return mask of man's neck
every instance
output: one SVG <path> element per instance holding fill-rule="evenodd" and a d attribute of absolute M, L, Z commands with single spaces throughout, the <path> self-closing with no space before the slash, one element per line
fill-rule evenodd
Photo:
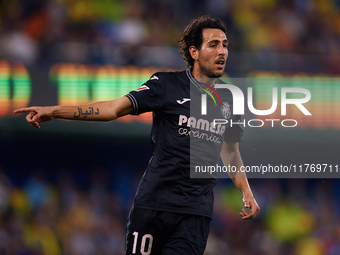
<path fill-rule="evenodd" d="M 203 84 L 208 84 L 210 86 L 214 86 L 215 82 L 216 82 L 216 78 L 210 78 L 205 75 L 202 74 L 198 68 L 194 68 L 190 71 L 192 72 L 192 76 L 199 82 Z"/>

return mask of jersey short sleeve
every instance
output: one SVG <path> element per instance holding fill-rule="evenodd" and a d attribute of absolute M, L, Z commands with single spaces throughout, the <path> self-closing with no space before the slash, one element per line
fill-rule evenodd
<path fill-rule="evenodd" d="M 224 141 L 227 142 L 239 142 L 243 140 L 243 130 L 241 126 L 242 125 L 241 122 L 241 116 L 239 115 L 234 115 L 232 118 L 232 125 L 231 122 L 229 126 L 226 130 L 224 137 Z M 240 123 L 240 124 L 234 124 L 235 123 Z"/>
<path fill-rule="evenodd" d="M 142 85 L 141 87 L 134 91 L 129 92 L 126 96 L 130 99 L 131 103 L 132 103 L 133 109 L 132 115 L 138 115 L 145 112 L 154 111 L 160 110 L 163 106 L 166 98 L 166 83 L 161 73 L 156 73 L 151 76 L 149 80 Z"/>

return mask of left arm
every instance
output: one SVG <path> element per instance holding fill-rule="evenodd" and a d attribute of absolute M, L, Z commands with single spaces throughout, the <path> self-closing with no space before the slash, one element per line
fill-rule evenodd
<path fill-rule="evenodd" d="M 236 173 L 229 173 L 229 174 L 235 185 L 239 189 L 243 196 L 243 201 L 245 208 L 250 208 L 249 214 L 243 207 L 242 212 L 238 213 L 242 216 L 242 219 L 251 219 L 255 217 L 258 213 L 260 209 L 253 195 L 251 190 L 245 173 L 240 171 L 241 167 L 243 164 L 241 156 L 239 151 L 239 147 L 238 143 L 231 143 L 223 142 L 221 153 L 221 157 L 224 165 L 227 166 L 232 165 L 230 166 L 235 166 L 237 170 Z"/>

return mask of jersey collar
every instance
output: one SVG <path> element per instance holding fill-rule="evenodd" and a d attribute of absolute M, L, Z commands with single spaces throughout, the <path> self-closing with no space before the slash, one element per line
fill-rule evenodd
<path fill-rule="evenodd" d="M 205 87 L 199 82 L 198 82 L 196 78 L 194 78 L 192 74 L 190 69 L 188 69 L 187 68 L 186 73 L 191 83 L 194 84 L 194 85 L 198 90 L 201 94 L 205 94 L 204 90 L 207 90 L 212 93 L 212 92 L 209 88 Z M 212 87 L 214 87 L 213 85 Z"/>

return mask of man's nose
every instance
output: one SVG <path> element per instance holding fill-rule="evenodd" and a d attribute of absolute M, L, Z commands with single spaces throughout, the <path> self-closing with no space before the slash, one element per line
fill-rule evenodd
<path fill-rule="evenodd" d="M 219 45 L 217 49 L 217 51 L 218 55 L 222 55 L 222 56 L 226 55 L 228 50 L 227 49 L 227 48 L 222 45 Z"/>

